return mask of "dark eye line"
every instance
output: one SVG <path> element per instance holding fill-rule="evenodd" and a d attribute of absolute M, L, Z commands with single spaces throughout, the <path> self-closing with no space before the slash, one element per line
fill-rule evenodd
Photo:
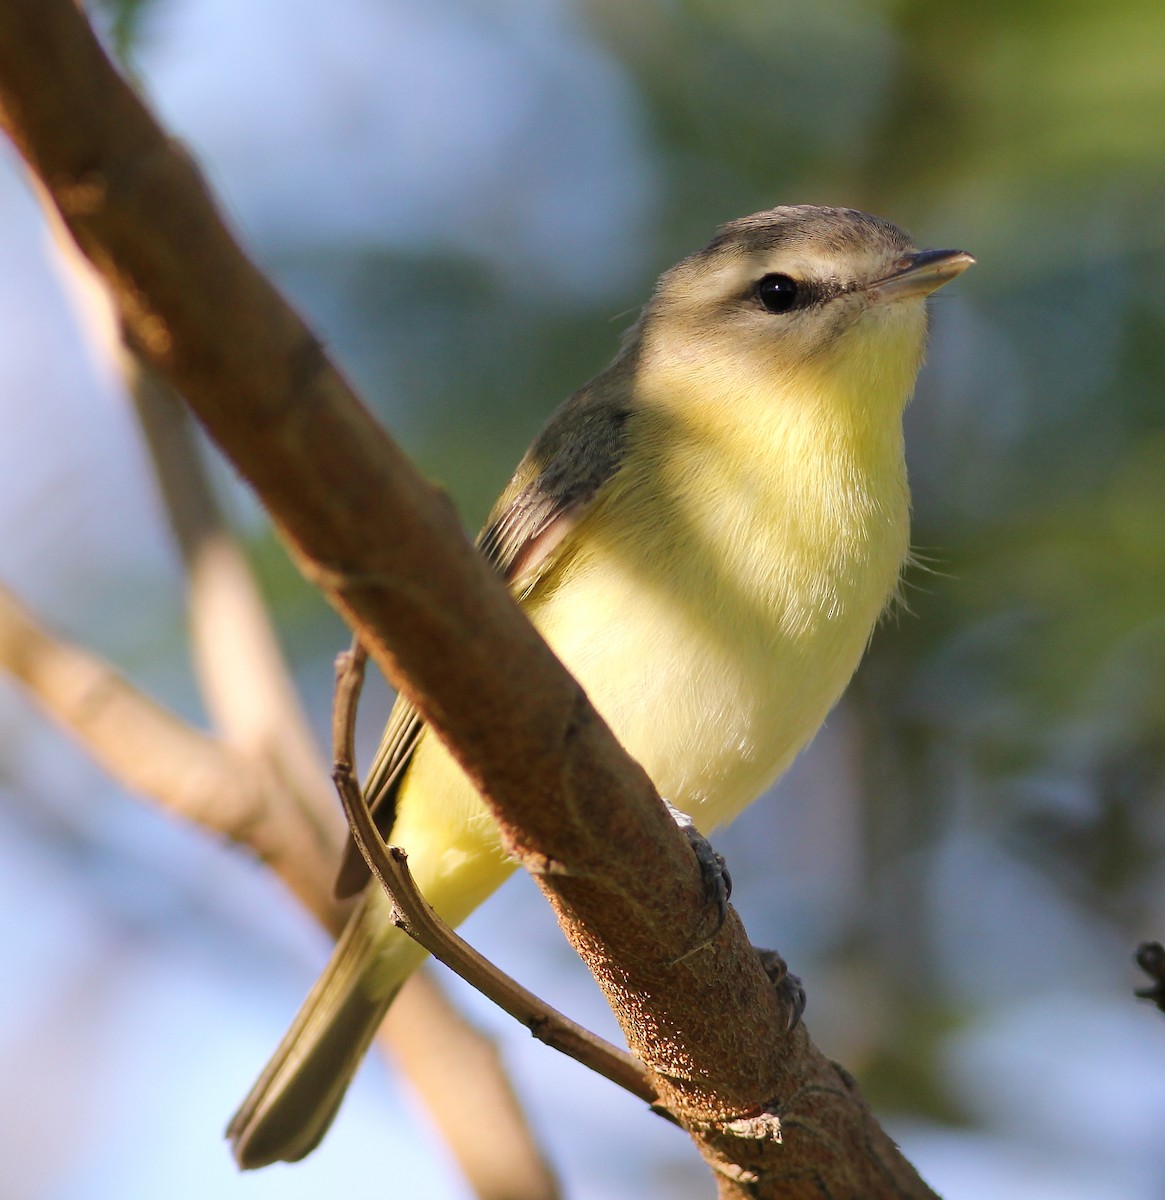
<path fill-rule="evenodd" d="M 797 294 L 794 303 L 786 311 L 790 313 L 823 304 L 859 289 L 859 285 L 856 281 L 824 280 L 810 280 L 787 276 L 797 286 Z M 763 281 L 778 273 L 771 272 L 753 281 L 742 300 L 759 305 L 767 312 L 760 295 L 760 286 Z"/>
<path fill-rule="evenodd" d="M 831 280 L 817 285 L 816 301 L 823 303 L 858 290 L 859 286 L 858 282 L 843 282 L 839 280 Z"/>

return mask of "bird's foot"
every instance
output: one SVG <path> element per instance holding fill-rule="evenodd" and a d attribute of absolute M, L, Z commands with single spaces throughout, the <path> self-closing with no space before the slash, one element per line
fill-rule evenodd
<path fill-rule="evenodd" d="M 664 799 L 664 803 L 675 822 L 688 840 L 699 865 L 708 905 L 715 909 L 716 919 L 715 926 L 710 935 L 702 941 L 696 949 L 701 948 L 717 934 L 726 920 L 732 887 L 731 877 L 723 857 L 699 831 L 691 818 Z"/>
<path fill-rule="evenodd" d="M 775 951 L 754 947 L 759 955 L 763 967 L 778 995 L 778 999 L 788 1012 L 787 1032 L 792 1032 L 800 1022 L 806 1007 L 807 999 L 805 989 L 800 978 L 789 972 L 786 962 L 780 954 Z"/>

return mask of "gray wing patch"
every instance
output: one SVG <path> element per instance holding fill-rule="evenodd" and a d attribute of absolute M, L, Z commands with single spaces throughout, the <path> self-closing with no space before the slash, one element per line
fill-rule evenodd
<path fill-rule="evenodd" d="M 625 456 L 627 411 L 625 403 L 596 398 L 591 386 L 576 394 L 556 412 L 523 459 L 478 538 L 477 547 L 520 599 L 529 594 L 556 556 L 557 549 L 588 512 L 601 487 L 616 474 Z M 399 788 L 425 727 L 423 720 L 405 696 L 398 696 L 363 788 L 377 826 L 386 839 L 390 838 Z M 370 874 L 355 844 L 349 838 L 335 885 L 336 896 L 343 899 L 361 890 Z"/>
<path fill-rule="evenodd" d="M 363 788 L 369 808 L 379 831 L 387 840 L 395 817 L 396 797 L 402 777 L 411 759 L 424 728 L 424 722 L 412 704 L 402 695 L 398 695 Z M 334 888 L 336 898 L 342 899 L 355 895 L 363 888 L 369 877 L 369 871 L 363 857 L 353 839 L 349 836 L 342 857 Z"/>
<path fill-rule="evenodd" d="M 492 565 L 520 597 L 528 593 L 568 533 L 580 522 L 603 485 L 617 473 L 625 454 L 628 411 L 625 403 L 596 399 L 590 388 L 572 398 L 556 413 L 526 455 L 479 536 L 478 546 Z"/>
<path fill-rule="evenodd" d="M 586 507 L 585 498 L 548 494 L 541 489 L 541 475 L 531 487 L 514 499 L 497 520 L 486 527 L 479 539 L 478 547 L 519 598 L 527 595 L 545 568 L 553 560 L 553 553 L 574 526 Z"/>

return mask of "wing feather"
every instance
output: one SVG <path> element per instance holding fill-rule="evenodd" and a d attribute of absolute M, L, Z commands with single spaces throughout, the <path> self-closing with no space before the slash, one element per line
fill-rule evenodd
<path fill-rule="evenodd" d="M 529 595 L 621 464 L 626 450 L 627 403 L 621 373 L 627 373 L 624 357 L 561 407 L 532 445 L 493 510 L 477 540 L 478 548 L 519 599 Z M 363 789 L 379 830 L 388 840 L 395 817 L 397 794 L 425 728 L 424 721 L 407 697 L 398 695 Z M 334 888 L 340 899 L 357 893 L 368 879 L 367 866 L 350 838 Z"/>

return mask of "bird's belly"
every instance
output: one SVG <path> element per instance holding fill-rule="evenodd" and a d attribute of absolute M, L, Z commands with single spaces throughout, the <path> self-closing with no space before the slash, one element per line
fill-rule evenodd
<path fill-rule="evenodd" d="M 734 817 L 781 774 L 818 728 L 850 679 L 896 580 L 901 553 L 867 556 L 880 567 L 857 568 L 852 560 L 833 584 L 818 570 L 809 585 L 776 599 L 770 594 L 747 594 L 738 587 L 740 574 L 694 586 L 689 573 L 677 584 L 674 557 L 594 552 L 575 558 L 561 587 L 552 582 L 525 602 L 528 615 L 631 755 L 644 767 L 661 795 L 694 819 L 704 832 Z M 407 849 L 418 883 L 447 919 L 456 923 L 500 883 L 513 867 L 501 848 L 497 828 L 471 783 L 437 739 L 424 734 L 402 786 L 392 838 Z"/>
<path fill-rule="evenodd" d="M 623 744 L 649 774 L 661 795 L 690 815 L 705 832 L 733 817 L 781 774 L 819 726 L 851 677 L 887 595 L 884 587 L 864 605 L 806 614 L 793 628 L 784 628 L 777 611 L 718 591 L 687 593 L 653 587 L 640 568 L 622 571 L 608 562 L 592 571 L 580 571 L 566 588 L 552 592 L 530 610 L 535 623 Z"/>

